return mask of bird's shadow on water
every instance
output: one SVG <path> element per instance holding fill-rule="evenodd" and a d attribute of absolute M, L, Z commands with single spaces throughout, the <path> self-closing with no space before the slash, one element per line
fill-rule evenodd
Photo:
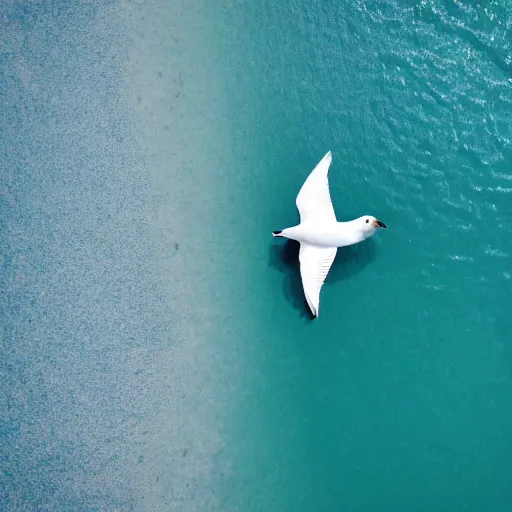
<path fill-rule="evenodd" d="M 300 244 L 295 241 L 286 239 L 285 243 L 275 243 L 270 246 L 269 253 L 269 265 L 285 274 L 283 289 L 286 299 L 300 312 L 300 316 L 313 319 L 303 291 L 300 269 L 299 256 Z M 324 286 L 354 277 L 376 258 L 376 242 L 370 238 L 353 246 L 338 248 L 336 257 L 327 276 Z"/>

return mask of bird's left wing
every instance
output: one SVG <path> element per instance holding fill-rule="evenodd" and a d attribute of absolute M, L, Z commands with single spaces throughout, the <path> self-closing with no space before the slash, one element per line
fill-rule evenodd
<path fill-rule="evenodd" d="M 328 172 L 332 159 L 332 155 L 330 150 L 316 166 L 311 172 L 300 189 L 296 199 L 296 204 L 302 222 L 313 216 L 323 217 L 327 220 L 336 222 L 336 218 L 329 191 Z"/>
<path fill-rule="evenodd" d="M 317 318 L 319 310 L 320 292 L 337 252 L 337 248 L 327 248 L 317 247 L 305 244 L 301 244 L 299 256 L 301 275 L 305 296 L 312 313 Z"/>

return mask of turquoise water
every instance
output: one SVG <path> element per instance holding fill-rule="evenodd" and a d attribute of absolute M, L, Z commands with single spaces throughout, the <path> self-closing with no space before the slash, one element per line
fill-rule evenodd
<path fill-rule="evenodd" d="M 173 2 L 151 1 L 9 4 L 1 7 L 2 137 L 0 141 L 1 299 L 0 503 L 5 510 L 278 511 L 507 511 L 511 509 L 512 347 L 510 340 L 512 101 L 512 5 L 508 2 L 350 2 Z M 329 149 L 333 152 L 330 181 L 332 199 L 340 221 L 367 213 L 381 218 L 390 228 L 360 245 L 340 250 L 323 289 L 320 318 L 310 322 L 302 293 L 295 246 L 272 238 L 270 232 L 296 223 L 295 197 L 307 174 Z"/>

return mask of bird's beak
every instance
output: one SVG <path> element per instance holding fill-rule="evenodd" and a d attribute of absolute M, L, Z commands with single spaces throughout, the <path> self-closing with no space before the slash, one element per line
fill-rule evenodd
<path fill-rule="evenodd" d="M 378 227 L 386 229 L 387 227 L 387 225 L 383 222 L 379 220 L 376 219 L 373 224 L 375 226 L 373 227 Z"/>

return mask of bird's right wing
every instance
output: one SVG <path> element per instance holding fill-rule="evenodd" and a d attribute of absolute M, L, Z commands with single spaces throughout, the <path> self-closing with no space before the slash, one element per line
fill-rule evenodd
<path fill-rule="evenodd" d="M 327 248 L 317 247 L 305 244 L 301 244 L 299 256 L 301 276 L 306 299 L 313 315 L 317 318 L 319 309 L 320 293 L 323 284 L 337 253 L 337 248 Z"/>
<path fill-rule="evenodd" d="M 336 222 L 336 217 L 330 196 L 328 180 L 328 172 L 332 159 L 332 155 L 330 150 L 316 166 L 310 174 L 302 186 L 296 199 L 296 205 L 299 211 L 301 222 L 303 222 L 313 215 L 324 218 L 327 220 Z"/>

